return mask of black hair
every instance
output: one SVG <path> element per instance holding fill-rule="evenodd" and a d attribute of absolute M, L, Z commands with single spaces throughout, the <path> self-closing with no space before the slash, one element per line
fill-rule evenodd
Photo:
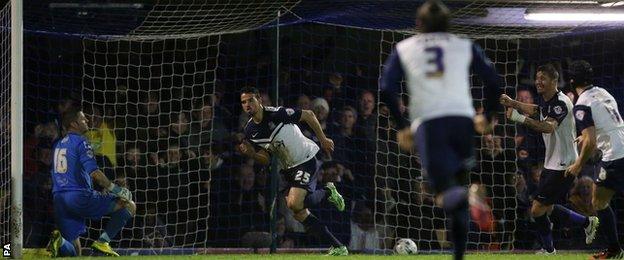
<path fill-rule="evenodd" d="M 586 86 L 591 84 L 592 79 L 593 75 L 593 69 L 587 61 L 583 60 L 578 60 L 571 63 L 570 67 L 568 72 L 570 80 L 574 80 L 571 83 L 572 87 Z"/>
<path fill-rule="evenodd" d="M 258 89 L 254 87 L 248 86 L 244 87 L 243 87 L 240 92 L 242 94 L 254 94 L 256 96 L 260 96 L 260 93 Z"/>
<path fill-rule="evenodd" d="M 71 123 L 75 122 L 80 118 L 80 114 L 82 111 L 78 109 L 70 109 L 62 114 L 62 120 L 61 118 L 62 125 L 65 130 L 67 130 L 71 127 Z"/>
<path fill-rule="evenodd" d="M 537 68 L 537 72 L 541 72 L 545 74 L 550 78 L 556 81 L 559 79 L 559 74 L 556 69 L 552 64 L 548 63 L 540 66 Z"/>

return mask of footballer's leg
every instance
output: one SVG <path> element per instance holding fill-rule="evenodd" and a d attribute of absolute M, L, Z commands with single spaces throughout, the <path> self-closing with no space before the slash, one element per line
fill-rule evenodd
<path fill-rule="evenodd" d="M 79 241 L 78 236 L 86 231 L 86 227 L 84 219 L 73 214 L 68 209 L 65 201 L 67 196 L 72 196 L 69 191 L 66 193 L 55 195 L 53 199 L 55 219 L 58 229 L 53 231 L 50 237 L 50 241 L 48 245 L 48 249 L 51 253 L 51 257 L 60 257 L 77 256 L 81 255 L 80 243 L 73 243 L 70 241 Z"/>
<path fill-rule="evenodd" d="M 92 247 L 97 250 L 108 255 L 115 256 L 119 255 L 110 247 L 110 243 L 111 239 L 117 236 L 117 235 L 125 225 L 129 219 L 130 219 L 134 216 L 136 209 L 134 202 L 121 199 L 118 197 L 114 203 L 113 211 L 109 214 L 110 219 L 106 226 L 102 232 L 98 240 L 93 242 Z"/>
<path fill-rule="evenodd" d="M 77 239 L 73 240 L 72 244 L 76 253 L 77 256 L 82 256 L 81 251 L 81 245 L 80 240 L 79 238 L 75 238 Z"/>
<path fill-rule="evenodd" d="M 310 176 L 307 183 L 301 181 L 298 183 L 308 191 L 304 201 L 304 207 L 309 208 L 315 206 L 325 199 L 335 206 L 340 211 L 344 211 L 345 207 L 345 203 L 343 197 L 338 191 L 333 182 L 327 182 L 323 188 L 319 189 L 316 188 L 318 173 L 316 170 L 316 164 L 315 160 L 310 160 L 299 167 L 294 180 L 297 185 L 297 178 L 305 180 L 305 176 Z M 315 173 L 310 175 L 306 173 Z"/>
<path fill-rule="evenodd" d="M 315 237 L 321 241 L 328 242 L 332 245 L 329 251 L 329 255 L 348 255 L 348 250 L 344 245 L 332 235 L 326 226 L 320 222 L 318 218 L 311 213 L 307 208 L 304 208 L 304 201 L 307 194 L 307 190 L 299 187 L 291 187 L 286 201 L 288 208 L 292 210 L 294 214 L 294 218 L 303 224 L 307 233 Z"/>
<path fill-rule="evenodd" d="M 600 228 L 601 232 L 607 240 L 608 248 L 592 256 L 593 259 L 608 259 L 612 258 L 617 259 L 622 258 L 623 255 L 617 232 L 617 226 L 615 214 L 609 204 L 615 192 L 613 189 L 597 185 L 594 185 L 594 192 L 592 200 L 593 205 L 601 222 Z"/>
<path fill-rule="evenodd" d="M 430 182 L 436 194 L 436 202 L 450 217 L 452 224 L 452 235 L 451 239 L 454 245 L 454 259 L 463 259 L 466 248 L 469 216 L 468 211 L 468 190 L 466 184 L 467 169 L 471 168 L 470 164 L 474 164 L 474 148 L 473 139 L 474 133 L 472 119 L 460 117 L 448 117 L 430 120 L 422 123 L 416 133 L 416 143 L 427 178 Z"/>
<path fill-rule="evenodd" d="M 74 209 L 76 213 L 85 218 L 98 220 L 108 214 L 111 218 L 104 229 L 98 240 L 92 243 L 91 248 L 104 254 L 111 256 L 119 256 L 109 245 L 110 239 L 115 237 L 134 213 L 134 203 L 123 201 L 113 194 L 107 193 L 104 194 L 94 191 L 84 192 L 79 196 L 74 199 L 83 201 L 78 205 L 83 205 L 82 207 Z"/>
<path fill-rule="evenodd" d="M 550 254 L 554 254 L 555 250 L 553 242 L 552 231 L 552 224 L 548 215 L 548 211 L 552 211 L 553 205 L 551 204 L 545 204 L 537 199 L 535 199 L 532 204 L 530 212 L 535 222 L 536 228 L 542 245 L 543 253 Z"/>
<path fill-rule="evenodd" d="M 534 200 L 530 209 L 530 213 L 534 220 L 536 230 L 542 244 L 542 250 L 537 253 L 554 254 L 555 251 L 552 234 L 552 223 L 549 216 L 554 207 L 553 205 L 561 198 L 566 196 L 568 190 L 573 181 L 573 177 L 566 179 L 564 171 L 560 171 L 548 169 L 543 169 L 539 181 Z"/>

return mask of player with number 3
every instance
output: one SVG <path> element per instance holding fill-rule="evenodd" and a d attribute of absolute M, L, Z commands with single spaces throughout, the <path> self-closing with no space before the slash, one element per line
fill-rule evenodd
<path fill-rule="evenodd" d="M 468 191 L 466 187 L 469 172 L 475 163 L 473 142 L 475 129 L 480 132 L 487 132 L 493 124 L 499 105 L 496 101 L 502 90 L 503 84 L 493 65 L 478 45 L 467 39 L 461 38 L 448 32 L 450 24 L 450 10 L 440 1 L 428 1 L 417 10 L 417 22 L 422 33 L 399 42 L 386 60 L 380 86 L 382 99 L 388 106 L 399 130 L 397 140 L 402 150 L 413 150 L 412 136 L 416 138 L 415 146 L 419 153 L 423 167 L 436 195 L 436 203 L 450 215 L 452 226 L 451 239 L 454 244 L 454 259 L 462 259 L 465 251 L 468 227 Z M 480 75 L 486 84 L 484 102 L 485 117 L 481 115 L 475 116 L 470 86 L 470 74 L 471 70 Z M 401 80 L 405 78 L 407 91 L 410 96 L 409 111 L 412 121 L 411 130 L 400 113 L 398 93 L 402 92 Z"/>

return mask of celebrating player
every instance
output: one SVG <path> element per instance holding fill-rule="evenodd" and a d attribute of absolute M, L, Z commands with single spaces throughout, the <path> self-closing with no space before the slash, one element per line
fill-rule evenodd
<path fill-rule="evenodd" d="M 467 240 L 468 216 L 468 192 L 467 187 L 468 173 L 475 163 L 473 142 L 475 126 L 482 131 L 487 120 L 491 123 L 500 106 L 497 101 L 503 84 L 492 63 L 488 60 L 480 47 L 469 40 L 460 38 L 447 32 L 449 28 L 450 10 L 439 1 L 428 1 L 417 10 L 417 23 L 422 33 L 399 42 L 386 61 L 380 87 L 383 101 L 387 103 L 399 130 L 397 138 L 401 147 L 410 149 L 412 132 L 402 118 L 399 108 L 399 98 L 397 94 L 401 91 L 401 79 L 405 77 L 410 98 L 409 113 L 413 120 L 412 128 L 415 132 L 416 145 L 421 157 L 422 164 L 436 194 L 436 201 L 451 217 L 455 259 L 463 259 Z M 484 107 L 486 118 L 482 116 L 476 117 L 470 90 L 470 72 L 472 68 L 486 82 Z"/>
<path fill-rule="evenodd" d="M 317 176 L 315 156 L 319 150 L 318 145 L 303 135 L 296 123 L 300 121 L 306 122 L 316 135 L 323 149 L 327 152 L 331 152 L 335 149 L 333 141 L 325 136 L 315 115 L 309 110 L 298 110 L 280 107 L 266 107 L 262 105 L 258 90 L 251 87 L 246 87 L 241 92 L 240 96 L 242 108 L 251 117 L 244 129 L 246 139 L 239 147 L 240 151 L 260 164 L 267 165 L 270 161 L 270 155 L 276 156 L 281 166 L 281 171 L 289 185 L 286 198 L 287 206 L 294 214 L 294 218 L 304 225 L 308 234 L 312 235 L 325 242 L 329 242 L 332 246 L 329 251 L 329 255 L 348 255 L 347 248 L 330 233 L 326 226 L 320 223 L 319 219 L 307 209 L 311 206 L 317 204 L 326 198 L 342 212 L 345 207 L 345 202 L 332 183 L 328 182 L 323 189 L 316 189 Z"/>
<path fill-rule="evenodd" d="M 71 110 L 64 113 L 62 117 L 62 124 L 67 134 L 55 143 L 53 161 L 51 172 L 53 185 L 53 198 L 55 219 L 59 229 L 52 232 L 49 248 L 53 257 L 81 256 L 81 248 L 79 236 L 86 231 L 85 219 L 100 219 L 105 215 L 109 215 L 110 219 L 100 236 L 90 247 L 109 256 L 119 256 L 109 245 L 110 240 L 116 236 L 126 223 L 135 213 L 136 206 L 128 189 L 120 187 L 111 182 L 97 166 L 91 146 L 83 135 L 88 129 L 88 121 L 82 111 Z M 93 189 L 93 182 L 106 189 L 110 193 L 99 193 Z"/>
<path fill-rule="evenodd" d="M 590 244 L 593 240 L 599 223 L 598 218 L 584 216 L 555 203 L 565 198 L 574 181 L 574 176 L 569 176 L 564 172 L 578 157 L 574 142 L 576 136 L 574 120 L 571 113 L 573 105 L 569 97 L 558 90 L 558 84 L 559 74 L 553 66 L 549 64 L 538 67 L 535 84 L 539 95 L 538 105 L 523 103 L 512 99 L 505 94 L 501 95 L 500 102 L 508 108 L 506 117 L 513 121 L 524 124 L 536 131 L 541 132 L 546 146 L 544 168 L 541 174 L 535 198 L 532 203 L 531 214 L 535 221 L 538 233 L 542 242 L 543 249 L 539 253 L 552 254 L 556 252 L 553 243 L 551 224 L 549 217 L 552 214 L 561 218 L 568 218 L 571 222 L 585 227 L 586 243 Z M 536 120 L 521 114 L 518 110 L 529 115 L 539 114 L 540 120 Z"/>
<path fill-rule="evenodd" d="M 576 161 L 565 172 L 576 177 L 584 165 L 597 147 L 602 153 L 602 168 L 595 182 L 592 204 L 601 222 L 601 229 L 609 244 L 607 249 L 594 255 L 592 259 L 620 259 L 624 256 L 619 242 L 615 215 L 609 204 L 616 191 L 624 191 L 624 131 L 624 123 L 618 109 L 618 105 L 615 99 L 605 89 L 591 85 L 593 70 L 588 62 L 582 60 L 573 62 L 570 66 L 570 83 L 575 89 L 579 97 L 574 107 L 574 114 L 577 132 L 580 136 L 580 154 Z"/>

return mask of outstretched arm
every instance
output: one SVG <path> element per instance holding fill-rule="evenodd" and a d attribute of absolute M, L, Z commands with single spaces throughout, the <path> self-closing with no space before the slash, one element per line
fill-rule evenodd
<path fill-rule="evenodd" d="M 302 110 L 300 121 L 304 121 L 313 131 L 319 140 L 322 148 L 328 153 L 333 152 L 334 148 L 334 144 L 332 140 L 326 137 L 318 120 L 312 111 L 308 110 Z"/>
<path fill-rule="evenodd" d="M 535 115 L 538 111 L 538 106 L 534 104 L 530 104 L 511 99 L 508 95 L 504 94 L 502 94 L 499 99 L 499 102 L 506 107 L 509 107 L 518 110 L 523 113 L 528 115 L 531 116 Z"/>

